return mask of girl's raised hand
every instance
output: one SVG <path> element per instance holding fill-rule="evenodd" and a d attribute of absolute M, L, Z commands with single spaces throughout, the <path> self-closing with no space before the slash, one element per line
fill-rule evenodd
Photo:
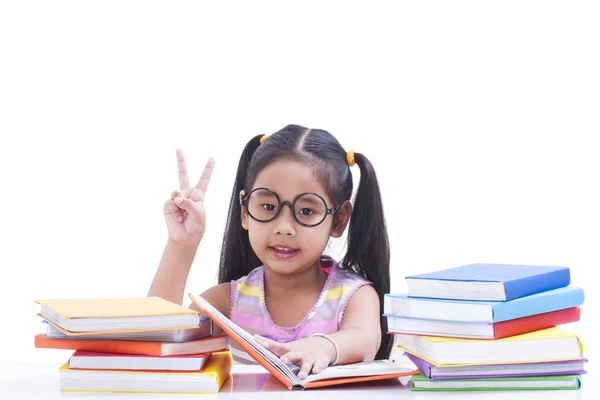
<path fill-rule="evenodd" d="M 187 167 L 184 155 L 182 149 L 177 149 L 176 152 L 178 168 L 179 182 L 180 188 L 171 194 L 171 198 L 164 203 L 163 209 L 169 236 L 169 240 L 181 244 L 197 245 L 201 240 L 206 228 L 206 214 L 204 204 L 204 198 L 214 167 L 215 162 L 213 158 L 209 159 L 202 174 L 195 187 L 190 187 Z"/>

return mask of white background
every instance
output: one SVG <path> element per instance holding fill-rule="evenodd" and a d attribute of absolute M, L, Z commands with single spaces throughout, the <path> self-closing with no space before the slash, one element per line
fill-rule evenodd
<path fill-rule="evenodd" d="M 197 293 L 216 283 L 219 248 L 239 153 L 253 135 L 271 133 L 290 123 L 330 130 L 347 149 L 353 148 L 371 158 L 380 179 L 392 250 L 392 291 L 404 290 L 404 276 L 476 262 L 570 266 L 573 285 L 584 287 L 587 295 L 580 322 L 568 327 L 582 337 L 589 358 L 599 346 L 591 328 L 599 305 L 593 276 L 600 265 L 600 195 L 598 190 L 600 107 L 600 10 L 597 2 L 542 1 L 338 2 L 306 1 L 292 5 L 278 1 L 230 3 L 133 1 L 3 2 L 0 6 L 0 197 L 2 214 L 0 252 L 0 360 L 65 360 L 69 352 L 33 349 L 33 336 L 42 329 L 35 298 L 126 297 L 146 295 L 167 238 L 161 206 L 178 184 L 175 148 L 185 149 L 193 183 L 210 155 L 218 160 L 207 196 L 208 230 L 194 262 L 186 290 Z"/>

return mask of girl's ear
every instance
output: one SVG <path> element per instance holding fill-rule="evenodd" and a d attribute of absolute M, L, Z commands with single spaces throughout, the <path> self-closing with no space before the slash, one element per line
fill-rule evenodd
<path fill-rule="evenodd" d="M 242 227 L 246 230 L 248 230 L 248 218 L 249 218 L 246 207 L 242 205 L 241 206 L 241 223 Z M 245 190 L 241 190 L 239 195 L 240 201 L 244 197 L 246 193 Z"/>
<path fill-rule="evenodd" d="M 346 201 L 342 203 L 337 211 L 334 215 L 334 222 L 331 231 L 330 235 L 335 238 L 341 237 L 347 226 L 352 212 L 352 206 L 350 201 Z"/>

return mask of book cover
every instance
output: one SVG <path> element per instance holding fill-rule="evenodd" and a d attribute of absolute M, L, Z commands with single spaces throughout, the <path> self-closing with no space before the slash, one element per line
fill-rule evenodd
<path fill-rule="evenodd" d="M 572 308 L 564 309 L 546 313 L 534 315 L 516 319 L 499 322 L 492 324 L 494 328 L 495 339 L 505 338 L 531 332 L 542 330 L 564 324 L 576 322 L 580 320 L 580 307 L 574 307 Z"/>
<path fill-rule="evenodd" d="M 417 356 L 437 366 L 445 366 L 459 364 L 465 365 L 488 364 L 510 364 L 574 360 L 579 360 L 583 358 L 583 346 L 578 336 L 558 327 L 545 329 L 496 340 L 484 340 L 396 334 L 397 347 L 407 352 Z"/>
<path fill-rule="evenodd" d="M 580 377 L 576 375 L 550 376 L 519 377 L 509 378 L 492 378 L 470 379 L 430 380 L 422 374 L 411 377 L 411 390 L 416 391 L 487 391 L 492 390 L 496 391 L 505 390 L 578 390 L 581 385 Z"/>
<path fill-rule="evenodd" d="M 415 365 L 406 358 L 407 363 L 397 362 L 386 360 L 377 360 L 370 362 L 366 362 L 328 367 L 318 374 L 311 374 L 305 379 L 299 379 L 296 373 L 298 367 L 284 364 L 279 358 L 255 340 L 253 336 L 242 329 L 221 313 L 203 298 L 189 294 L 190 299 L 232 339 L 251 356 L 254 360 L 265 368 L 289 390 L 299 390 L 336 385 L 355 382 L 360 382 L 387 379 L 413 375 L 419 373 Z"/>
<path fill-rule="evenodd" d="M 41 306 L 39 315 L 67 335 L 73 335 L 144 331 L 166 329 L 176 329 L 197 328 L 200 323 L 200 316 L 193 310 L 171 302 L 158 297 L 142 297 L 140 298 L 69 299 L 39 299 L 35 301 Z"/>
<path fill-rule="evenodd" d="M 74 338 L 49 338 L 44 336 L 44 334 L 36 334 L 34 344 L 36 348 L 41 348 L 75 350 L 97 352 L 161 356 L 191 354 L 206 353 L 220 351 L 228 348 L 228 343 L 226 335 L 213 336 L 185 342 L 162 342 L 114 340 L 99 340 Z"/>
<path fill-rule="evenodd" d="M 572 360 L 553 362 L 527 363 L 517 364 L 497 364 L 475 365 L 451 365 L 438 367 L 431 363 L 421 358 L 409 353 L 404 353 L 418 368 L 423 375 L 430 379 L 456 379 L 479 378 L 515 377 L 536 376 L 578 375 L 587 374 L 582 365 L 588 361 L 585 357 L 580 360 Z"/>
<path fill-rule="evenodd" d="M 570 269 L 562 266 L 541 266 L 510 264 L 476 263 L 467 265 L 422 274 L 406 276 L 409 296 L 439 298 L 448 298 L 452 299 L 506 301 L 570 285 Z M 452 293 L 444 293 L 444 287 L 452 287 Z M 474 286 L 478 290 L 469 290 Z"/>
<path fill-rule="evenodd" d="M 495 340 L 527 333 L 578 321 L 580 317 L 580 310 L 578 306 L 572 308 L 534 315 L 521 318 L 488 324 L 482 323 L 444 321 L 412 318 L 401 318 L 393 316 L 387 316 L 388 322 L 388 334 L 404 334 L 434 336 L 462 338 Z"/>
<path fill-rule="evenodd" d="M 568 286 L 530 295 L 507 301 L 480 301 L 409 297 L 407 293 L 401 293 L 385 294 L 384 299 L 384 314 L 390 316 L 427 319 L 458 322 L 468 322 L 491 323 L 505 321 L 579 306 L 583 304 L 585 297 L 583 289 L 579 287 Z"/>

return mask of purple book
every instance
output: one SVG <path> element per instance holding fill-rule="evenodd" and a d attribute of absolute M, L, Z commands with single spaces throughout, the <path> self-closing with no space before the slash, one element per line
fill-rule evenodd
<path fill-rule="evenodd" d="M 412 354 L 404 353 L 418 368 L 425 376 L 431 379 L 462 379 L 485 378 L 516 377 L 532 376 L 567 375 L 572 375 L 585 374 L 586 372 L 583 368 L 584 363 L 588 361 L 585 357 L 580 360 L 572 360 L 556 362 L 525 363 L 519 364 L 497 364 L 475 365 L 463 366 L 459 365 L 438 367 Z"/>

